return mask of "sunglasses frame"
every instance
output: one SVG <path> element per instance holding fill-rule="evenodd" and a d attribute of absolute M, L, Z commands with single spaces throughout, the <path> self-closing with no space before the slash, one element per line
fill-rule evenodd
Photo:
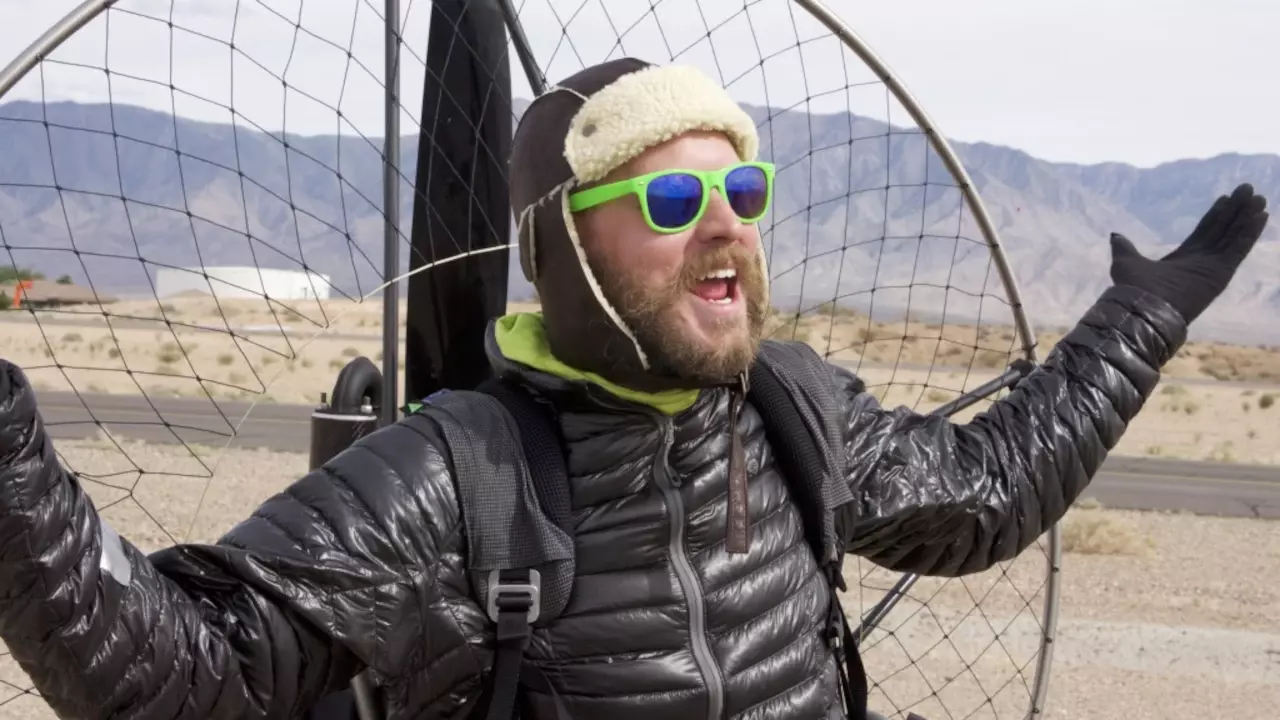
<path fill-rule="evenodd" d="M 739 162 L 717 170 L 666 169 L 584 190 L 571 194 L 569 198 L 570 211 L 579 212 L 634 194 L 638 197 L 643 217 L 651 229 L 660 234 L 673 234 L 685 231 L 701 220 L 709 203 L 711 190 L 718 190 L 721 196 L 729 202 L 725 185 L 728 174 L 745 167 L 753 167 L 762 170 L 765 177 L 765 199 L 762 212 L 757 216 L 749 218 L 738 217 L 743 224 L 756 224 L 768 213 L 771 206 L 775 173 L 775 167 L 772 162 Z M 656 225 L 650 213 L 647 192 L 649 184 L 659 178 L 679 174 L 688 175 L 699 179 L 702 189 L 700 206 L 690 221 L 679 227 L 669 228 Z"/>

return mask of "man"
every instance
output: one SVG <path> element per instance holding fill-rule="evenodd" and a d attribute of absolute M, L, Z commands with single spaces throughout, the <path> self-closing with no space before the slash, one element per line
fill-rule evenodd
<path fill-rule="evenodd" d="M 535 100 L 518 127 L 509 172 L 523 265 L 542 297 L 543 313 L 503 317 L 487 337 L 494 370 L 555 407 L 570 476 L 576 560 L 571 602 L 556 621 L 538 630 L 527 652 L 572 718 L 843 718 L 833 653 L 820 636 L 830 589 L 804 539 L 803 523 L 752 405 L 743 401 L 742 380 L 757 352 L 769 288 L 755 220 L 766 210 L 773 178 L 769 166 L 752 164 L 758 144 L 752 122 L 715 83 L 693 70 L 621 60 L 587 68 Z M 215 545 L 183 545 L 145 557 L 101 522 L 74 477 L 60 470 L 23 373 L 7 364 L 0 375 L 0 634 L 53 708 L 64 717 L 173 718 L 295 718 L 366 668 L 377 678 L 390 716 L 401 718 L 466 718 L 480 700 L 493 658 L 493 625 L 471 588 L 457 476 L 438 425 L 420 413 L 368 437 L 269 501 Z M 1022 551 L 1066 512 L 1154 387 L 1159 369 L 1180 347 L 1188 324 L 1222 291 L 1266 224 L 1265 202 L 1246 185 L 1216 202 L 1181 248 L 1158 262 L 1141 257 L 1121 236 L 1114 236 L 1113 286 L 1017 390 L 967 425 L 879 406 L 851 373 L 831 366 L 828 381 L 840 400 L 839 432 L 849 470 L 840 487 L 848 499 L 836 519 L 849 550 L 892 569 L 945 576 L 979 572 Z M 550 694 L 531 693 L 531 717 L 554 717 Z M 732 478 L 749 481 L 748 502 L 731 508 Z"/>

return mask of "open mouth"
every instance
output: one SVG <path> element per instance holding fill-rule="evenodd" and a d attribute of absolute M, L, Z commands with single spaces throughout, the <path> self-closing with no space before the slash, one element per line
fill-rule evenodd
<path fill-rule="evenodd" d="M 716 305 L 729 305 L 737 298 L 738 292 L 737 270 L 725 268 L 713 271 L 700 278 L 693 288 L 692 292 L 703 300 Z"/>

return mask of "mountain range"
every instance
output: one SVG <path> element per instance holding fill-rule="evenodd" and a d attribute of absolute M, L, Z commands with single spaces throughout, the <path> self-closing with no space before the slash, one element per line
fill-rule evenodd
<path fill-rule="evenodd" d="M 381 139 L 355 136 L 283 136 L 238 123 L 199 122 L 140 107 L 66 102 L 42 104 L 17 101 L 0 105 L 0 239 L 11 263 L 123 293 L 150 291 L 142 268 L 256 264 L 265 267 L 308 268 L 329 275 L 336 287 L 351 295 L 365 294 L 382 280 Z M 876 314 L 909 311 L 919 317 L 1002 320 L 1010 316 L 998 269 L 953 179 L 920 131 L 850 114 L 814 114 L 747 106 L 760 126 L 762 156 L 778 164 L 776 198 L 766 229 L 776 306 L 811 308 L 834 299 Z M 952 143 L 994 223 L 1033 325 L 1066 325 L 1109 284 L 1109 232 L 1122 232 L 1153 257 L 1168 252 L 1186 236 L 1213 199 L 1248 181 L 1274 204 L 1280 202 L 1280 156 L 1229 154 L 1141 168 L 1119 163 L 1076 165 L 1044 161 L 1018 150 L 988 143 Z M 1225 295 L 1195 326 L 1195 336 L 1248 343 L 1280 343 L 1280 223 L 1273 223 Z M 413 179 L 420 138 L 409 134 L 402 138 L 401 172 Z M 402 184 L 400 228 L 412 224 L 412 188 Z M 512 253 L 511 297 L 531 295 Z"/>

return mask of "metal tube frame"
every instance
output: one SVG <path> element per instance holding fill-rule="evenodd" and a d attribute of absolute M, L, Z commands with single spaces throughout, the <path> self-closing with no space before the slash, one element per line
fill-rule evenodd
<path fill-rule="evenodd" d="M 383 332 L 383 387 L 380 416 L 384 425 L 393 424 L 399 418 L 399 288 L 396 279 L 399 274 L 399 234 L 400 196 L 399 189 L 400 119 L 399 95 L 400 83 L 400 0 L 385 0 L 384 16 L 385 26 L 385 127 L 383 167 L 384 245 Z"/>
<path fill-rule="evenodd" d="M 541 71 L 532 52 L 528 39 L 519 20 L 517 12 L 510 0 L 498 0 L 498 4 L 517 56 L 535 97 L 544 93 L 547 85 L 546 80 Z"/>
<path fill-rule="evenodd" d="M 1025 359 L 1031 362 L 1036 360 L 1036 338 L 1023 306 L 1019 287 L 992 220 L 970 177 L 956 154 L 922 106 L 887 65 L 853 29 L 818 0 L 792 0 L 834 34 L 868 66 L 884 83 L 927 136 L 930 143 L 956 181 L 988 245 L 1010 302 Z M 1061 555 L 1060 528 L 1057 523 L 1048 530 L 1048 554 L 1049 560 L 1044 607 L 1044 627 L 1028 719 L 1043 716 L 1047 696 L 1059 608 Z M 882 612 L 887 612 L 901 597 L 896 588 Z M 898 582 L 909 587 L 916 579 L 908 575 Z"/>
<path fill-rule="evenodd" d="M 26 48 L 0 72 L 0 99 L 44 58 L 72 35 L 118 0 L 86 0 L 52 26 Z"/>

